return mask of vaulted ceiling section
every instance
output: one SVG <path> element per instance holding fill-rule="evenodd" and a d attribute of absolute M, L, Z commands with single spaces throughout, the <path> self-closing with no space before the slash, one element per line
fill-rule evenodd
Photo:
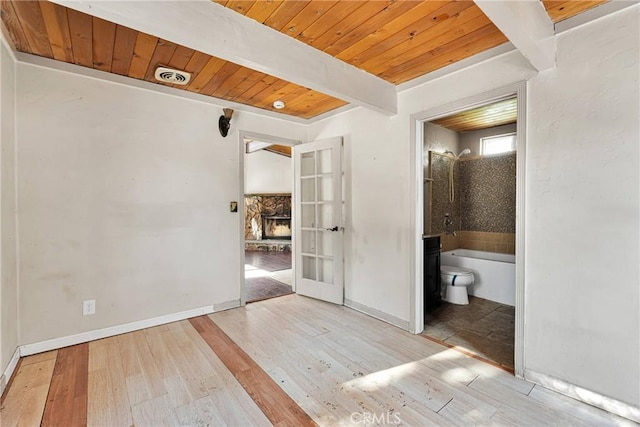
<path fill-rule="evenodd" d="M 274 110 L 273 101 L 282 100 L 287 105 L 280 113 L 307 119 L 315 117 L 347 104 L 344 100 L 190 48 L 173 42 L 46 1 L 1 0 L 2 19 L 17 50 L 23 52 L 146 81 L 267 110 Z M 270 0 L 246 1 L 216 1 L 223 6 L 394 85 L 406 82 L 504 43 L 507 39 L 473 1 L 380 1 L 322 1 Z M 545 1 L 544 6 L 553 22 L 560 21 L 599 4 L 604 1 Z M 159 65 L 186 71 L 192 74 L 192 79 L 185 87 L 155 81 L 154 72 Z"/>

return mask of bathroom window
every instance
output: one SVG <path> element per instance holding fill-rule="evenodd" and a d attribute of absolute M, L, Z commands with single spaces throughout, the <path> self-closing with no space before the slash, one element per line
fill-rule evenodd
<path fill-rule="evenodd" d="M 511 134 L 506 134 L 482 138 L 480 139 L 481 151 L 481 155 L 488 155 L 497 154 L 515 151 L 516 149 L 516 133 L 509 133 Z"/>

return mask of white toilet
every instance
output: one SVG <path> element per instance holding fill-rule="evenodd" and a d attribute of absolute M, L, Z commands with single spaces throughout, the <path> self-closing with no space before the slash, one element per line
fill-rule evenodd
<path fill-rule="evenodd" d="M 467 289 L 468 286 L 474 284 L 474 277 L 473 272 L 461 267 L 441 265 L 440 269 L 442 286 L 446 286 L 446 292 L 443 300 L 454 304 L 465 305 L 469 304 Z"/>

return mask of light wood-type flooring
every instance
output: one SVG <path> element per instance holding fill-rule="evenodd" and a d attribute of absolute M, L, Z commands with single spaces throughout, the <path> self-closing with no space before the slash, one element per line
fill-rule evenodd
<path fill-rule="evenodd" d="M 59 350 L 23 358 L 3 400 L 0 423 L 4 427 L 18 425 L 93 425 L 97 426 L 220 425 L 243 426 L 300 425 L 507 425 L 530 426 L 585 425 L 629 425 L 633 423 L 516 378 L 503 370 L 349 309 L 294 295 L 253 303 L 248 306 L 121 335 Z"/>

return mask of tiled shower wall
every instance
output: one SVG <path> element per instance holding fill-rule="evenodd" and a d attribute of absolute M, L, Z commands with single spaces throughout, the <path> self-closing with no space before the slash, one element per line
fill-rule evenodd
<path fill-rule="evenodd" d="M 448 177 L 451 158 L 439 155 L 432 154 L 432 213 L 431 234 L 444 233 L 444 214 L 449 211 L 458 236 L 442 235 L 442 251 L 460 248 L 505 253 L 515 253 L 515 215 L 516 177 L 516 152 L 503 155 L 479 157 L 458 160 L 454 168 L 455 190 L 456 195 L 453 204 L 449 200 L 449 182 Z"/>
<path fill-rule="evenodd" d="M 462 159 L 458 161 L 459 167 L 459 188 L 461 211 L 461 230 L 497 233 L 515 233 L 516 164 L 516 153 L 510 153 L 503 155 L 476 157 L 468 160 Z"/>

